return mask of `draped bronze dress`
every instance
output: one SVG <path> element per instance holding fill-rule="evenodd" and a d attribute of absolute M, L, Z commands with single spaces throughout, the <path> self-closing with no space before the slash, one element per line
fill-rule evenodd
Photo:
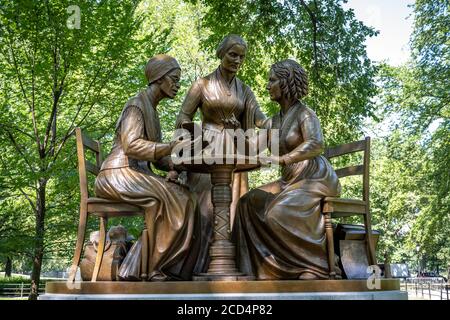
<path fill-rule="evenodd" d="M 145 211 L 145 221 L 148 232 L 148 271 L 143 273 L 148 274 L 150 280 L 155 277 L 159 280 L 170 279 L 190 279 L 198 251 L 193 248 L 194 225 L 198 211 L 196 199 L 186 188 L 166 180 L 162 177 L 152 172 L 150 162 L 164 166 L 165 155 L 170 154 L 170 146 L 161 142 L 161 133 L 158 115 L 152 104 L 147 91 L 143 91 L 127 102 L 117 124 L 115 140 L 111 153 L 103 163 L 95 184 L 95 193 L 99 197 L 121 201 L 142 207 Z M 140 273 L 140 251 L 132 249 L 125 259 L 120 270 L 120 277 L 127 279 L 139 279 Z"/>
<path fill-rule="evenodd" d="M 309 272 L 320 278 L 328 278 L 328 265 L 324 221 L 320 206 L 321 199 L 328 196 L 338 196 L 340 192 L 340 185 L 336 174 L 327 159 L 320 155 L 323 150 L 323 139 L 319 121 L 314 111 L 298 102 L 284 114 L 280 113 L 272 118 L 268 124 L 271 129 L 280 129 L 280 155 L 284 155 L 286 163 L 282 168 L 281 179 L 249 192 L 241 198 L 238 204 L 232 238 L 237 248 L 237 259 L 240 270 L 261 280 L 268 279 L 297 279 L 303 272 Z"/>
<path fill-rule="evenodd" d="M 197 110 L 200 109 L 201 113 L 203 136 L 205 140 L 216 142 L 231 141 L 226 129 L 235 129 L 240 128 L 245 130 L 256 127 L 262 127 L 267 119 L 261 111 L 254 95 L 250 88 L 235 77 L 230 83 L 226 82 L 219 68 L 208 76 L 198 79 L 191 87 L 186 96 L 175 125 L 179 128 L 184 123 L 192 121 Z M 190 186 L 190 190 L 196 192 L 201 210 L 202 250 L 196 268 L 196 272 L 205 272 L 208 265 L 208 248 L 213 236 L 213 209 L 211 201 L 211 183 L 210 174 L 188 173 L 186 183 Z M 231 219 L 233 219 L 234 208 L 241 195 L 247 192 L 248 181 L 246 174 L 234 174 L 233 181 L 233 202 L 231 206 Z M 229 119 L 238 120 L 239 127 L 229 127 L 227 123 Z"/>

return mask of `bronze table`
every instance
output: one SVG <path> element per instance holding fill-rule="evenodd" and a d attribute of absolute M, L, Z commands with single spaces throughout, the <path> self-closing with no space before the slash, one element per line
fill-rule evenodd
<path fill-rule="evenodd" d="M 236 172 L 246 172 L 260 167 L 260 163 L 255 163 L 254 157 L 251 162 L 249 157 L 236 155 L 231 155 L 219 158 L 209 157 L 208 158 L 200 156 L 191 158 L 182 164 L 188 171 L 199 173 L 209 173 L 211 176 L 212 187 L 211 196 L 213 205 L 214 219 L 214 235 L 213 242 L 209 250 L 209 254 L 211 258 L 207 272 L 193 276 L 193 280 L 198 281 L 224 281 L 247 280 L 253 280 L 255 277 L 246 275 L 238 270 L 236 266 L 235 255 L 235 246 L 230 240 L 231 231 L 230 224 L 230 207 L 232 200 L 232 193 L 231 188 L 232 178 L 232 174 Z"/>

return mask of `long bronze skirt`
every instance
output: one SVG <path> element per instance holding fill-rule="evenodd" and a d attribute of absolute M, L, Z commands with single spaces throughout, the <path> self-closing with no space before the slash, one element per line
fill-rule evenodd
<path fill-rule="evenodd" d="M 198 231 L 196 225 L 199 213 L 195 196 L 184 187 L 167 181 L 163 178 L 152 173 L 145 173 L 126 167 L 125 168 L 102 170 L 96 179 L 95 192 L 98 197 L 121 201 L 143 207 L 145 214 L 145 221 L 148 232 L 148 269 L 146 273 L 149 280 L 181 279 L 186 280 L 190 279 L 198 254 L 198 246 L 195 235 Z M 141 238 L 130 251 L 121 267 L 120 276 L 125 279 L 139 279 L 141 273 L 140 266 L 140 250 L 136 250 L 141 244 Z"/>
<path fill-rule="evenodd" d="M 252 275 L 261 280 L 276 279 L 296 279 L 305 272 L 310 272 L 320 278 L 328 278 L 328 265 L 324 224 L 324 218 L 321 212 L 321 199 L 327 196 L 335 196 L 339 194 L 340 188 L 337 176 L 328 161 L 323 156 L 312 159 L 283 168 L 283 178 L 259 189 L 252 190 L 241 198 L 238 204 L 233 232 L 233 240 L 237 246 L 237 259 L 240 269 L 247 274 Z M 271 190 L 279 190 L 272 194 Z"/>

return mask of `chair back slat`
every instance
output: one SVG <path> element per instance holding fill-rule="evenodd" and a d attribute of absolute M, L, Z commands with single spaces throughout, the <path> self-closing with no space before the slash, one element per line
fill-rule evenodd
<path fill-rule="evenodd" d="M 97 166 L 90 162 L 91 161 L 86 160 L 85 163 L 86 170 L 91 173 L 95 175 L 96 177 L 99 174 L 100 170 Z"/>
<path fill-rule="evenodd" d="M 358 165 L 354 166 L 351 166 L 339 169 L 336 170 L 336 173 L 339 178 L 341 178 L 349 176 L 359 175 L 363 175 L 364 171 L 364 165 Z"/>
<path fill-rule="evenodd" d="M 357 141 L 329 148 L 324 152 L 324 156 L 328 159 L 341 156 L 348 154 L 359 152 L 363 151 L 363 160 L 361 165 L 355 165 L 342 168 L 335 170 L 336 173 L 339 178 L 343 178 L 349 176 L 362 175 L 363 179 L 363 189 L 362 200 L 367 202 L 366 209 L 368 212 L 369 204 L 369 178 L 370 156 L 370 137 L 367 137 L 363 140 Z"/>
<path fill-rule="evenodd" d="M 360 140 L 362 141 L 358 141 L 345 144 L 334 147 L 329 148 L 325 151 L 324 156 L 329 159 L 335 157 L 341 156 L 347 154 L 365 150 L 366 146 L 366 140 Z"/>
<path fill-rule="evenodd" d="M 96 153 L 99 153 L 100 151 L 98 146 L 98 142 L 97 142 L 93 140 L 90 137 L 86 136 L 82 131 L 81 133 L 83 144 L 84 146 L 88 148 L 92 151 Z"/>

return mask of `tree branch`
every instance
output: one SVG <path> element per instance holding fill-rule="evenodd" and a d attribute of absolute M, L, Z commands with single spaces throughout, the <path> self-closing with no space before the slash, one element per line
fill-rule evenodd
<path fill-rule="evenodd" d="M 74 126 L 78 113 L 82 110 L 79 107 L 77 114 L 74 118 L 69 130 L 64 137 L 62 141 L 59 145 L 57 150 L 53 158 L 52 163 L 53 164 L 56 160 L 62 148 L 67 140 L 73 133 L 75 129 L 75 127 L 79 127 L 84 121 L 87 117 L 96 103 L 99 96 L 101 92 L 108 80 L 108 76 L 106 76 L 100 87 L 97 91 L 98 92 L 96 98 L 93 103 L 92 102 L 89 108 L 81 120 Z M 107 74 L 108 75 L 114 70 L 118 62 L 116 62 L 111 68 Z M 83 98 L 83 104 L 87 95 L 86 93 L 84 100 Z M 97 73 L 96 77 L 97 77 L 100 71 L 100 69 Z M 89 87 L 91 87 L 91 86 L 93 82 L 92 81 Z"/>
<path fill-rule="evenodd" d="M 3 122 L 2 126 L 5 126 L 3 127 L 8 128 L 12 130 L 17 131 L 21 133 L 26 136 L 32 140 L 34 140 L 34 137 L 28 133 L 22 130 L 16 126 L 14 126 L 10 124 L 4 124 Z"/>
<path fill-rule="evenodd" d="M 11 39 L 9 39 L 9 46 L 10 48 L 14 66 L 19 84 L 24 98 L 31 111 L 32 115 L 33 131 L 34 129 L 35 138 L 39 154 L 40 154 L 41 158 L 43 155 L 41 147 L 40 139 L 37 126 L 35 112 L 34 97 L 32 103 L 28 100 L 26 92 L 24 88 L 17 61 L 15 51 L 13 47 Z M 34 67 L 32 70 L 32 75 L 33 95 L 34 93 Z"/>
<path fill-rule="evenodd" d="M 53 104 L 51 113 L 48 121 L 47 126 L 45 133 L 44 144 L 44 149 L 46 149 L 51 130 L 54 122 L 56 122 L 56 117 L 55 117 L 58 101 L 62 90 L 61 86 L 58 91 L 58 84 L 57 77 L 59 66 L 58 67 L 57 46 L 57 37 L 55 40 L 55 46 L 53 49 L 53 86 L 52 90 L 53 96 Z"/>
<path fill-rule="evenodd" d="M 29 203 L 31 207 L 33 212 L 36 214 L 37 213 L 36 204 L 34 203 L 33 202 L 29 196 L 29 195 L 25 193 L 22 189 L 23 188 L 18 187 L 19 190 L 22 194 L 27 200 Z"/>
<path fill-rule="evenodd" d="M 313 39 L 313 43 L 314 69 L 317 77 L 318 73 L 318 61 L 317 36 L 317 25 L 318 21 L 316 16 L 308 6 L 305 2 L 304 0 L 300 0 L 301 5 L 302 5 L 307 12 L 310 17 L 312 25 L 313 31 L 313 35 L 312 33 Z"/>
<path fill-rule="evenodd" d="M 16 141 L 14 137 L 8 129 L 6 129 L 7 134 L 12 143 L 16 150 L 24 160 L 32 173 L 35 173 L 35 171 L 30 163 L 23 152 L 20 147 Z"/>

